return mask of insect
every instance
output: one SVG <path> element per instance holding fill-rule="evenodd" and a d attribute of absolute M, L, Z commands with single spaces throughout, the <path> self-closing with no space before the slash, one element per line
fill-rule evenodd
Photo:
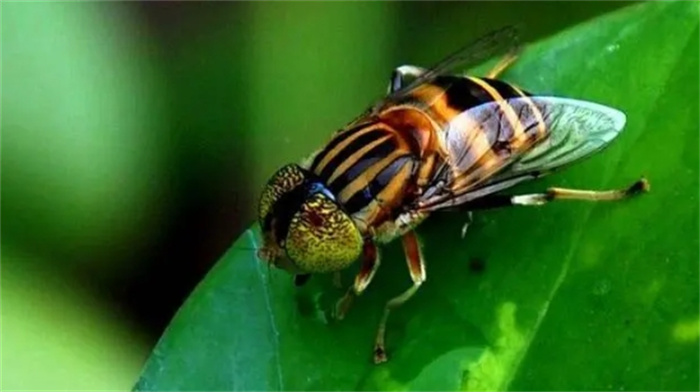
<path fill-rule="evenodd" d="M 391 312 L 414 296 L 426 279 L 426 264 L 414 229 L 433 212 L 454 207 L 467 211 L 508 206 L 538 206 L 559 199 L 599 201 L 622 199 L 648 190 L 648 183 L 644 177 L 624 189 L 601 191 L 554 188 L 536 194 L 506 195 L 499 193 L 521 182 L 538 178 L 603 149 L 622 131 L 627 118 L 621 111 L 595 103 L 572 99 L 531 94 L 496 78 L 518 58 L 517 29 L 507 26 L 475 41 L 428 69 L 407 65 L 396 68 L 391 75 L 387 94 L 357 118 L 331 136 L 328 142 L 303 163 L 285 165 L 273 175 L 262 192 L 259 204 L 259 221 L 263 234 L 263 245 L 257 253 L 262 260 L 294 274 L 296 284 L 303 284 L 311 274 L 337 273 L 359 260 L 361 264 L 352 284 L 336 304 L 333 314 L 340 320 L 346 315 L 354 298 L 366 290 L 380 264 L 379 244 L 401 239 L 412 285 L 387 302 L 377 330 L 373 353 L 375 364 L 386 361 L 385 335 L 387 321 Z M 462 75 L 454 70 L 487 60 L 500 51 L 507 53 L 484 78 Z"/>

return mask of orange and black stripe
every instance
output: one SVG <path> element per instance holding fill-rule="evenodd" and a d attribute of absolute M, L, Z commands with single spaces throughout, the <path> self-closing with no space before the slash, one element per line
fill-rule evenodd
<path fill-rule="evenodd" d="M 415 155 L 410 146 L 395 129 L 382 122 L 374 122 L 341 132 L 334 137 L 314 158 L 309 170 L 325 183 L 329 190 L 335 194 L 339 203 L 351 214 L 361 211 L 380 195 L 390 200 L 401 195 L 385 193 L 400 192 L 400 188 L 408 181 L 415 165 Z"/>
<path fill-rule="evenodd" d="M 398 104 L 413 102 L 419 105 L 423 104 L 426 108 L 431 110 L 433 115 L 439 119 L 451 120 L 454 116 L 479 105 L 501 99 L 515 98 L 530 94 L 522 91 L 507 83 L 499 80 L 493 79 L 458 76 L 438 76 L 431 82 L 418 87 L 409 94 L 405 95 L 397 102 Z"/>
<path fill-rule="evenodd" d="M 451 154 L 451 161 L 460 164 L 449 164 L 443 161 L 441 165 L 436 165 L 436 171 L 432 176 L 433 181 L 440 181 L 448 185 L 449 193 L 437 198 L 443 200 L 466 192 L 496 173 L 507 165 L 509 158 L 525 151 L 546 136 L 547 131 L 542 113 L 532 100 L 530 94 L 506 82 L 487 78 L 444 76 L 436 79 L 434 84 L 440 86 L 442 92 L 431 97 L 420 96 L 420 90 L 417 96 L 429 105 L 425 108 L 440 122 L 445 131 L 450 124 L 450 132 L 459 132 L 458 127 L 462 124 L 469 127 L 462 136 L 464 140 L 463 146 L 453 148 L 447 153 Z M 455 117 L 480 105 L 495 102 L 493 115 L 499 119 L 488 123 L 479 123 L 467 121 L 456 121 Z M 515 98 L 522 98 L 517 108 L 508 101 Z"/>
<path fill-rule="evenodd" d="M 410 130 L 406 132 L 406 124 L 393 124 L 391 116 L 379 115 L 376 120 L 339 132 L 314 158 L 309 169 L 335 196 L 348 213 L 353 214 L 377 204 L 371 202 L 379 200 L 391 206 L 402 197 L 407 185 L 416 173 L 420 172 L 421 156 L 426 156 L 425 161 L 437 170 L 442 166 L 435 162 L 437 154 L 426 154 L 421 143 L 417 143 Z M 474 166 L 455 171 L 450 177 L 453 190 L 474 181 L 475 172 L 482 172 L 489 167 L 495 167 L 502 158 L 501 150 L 517 150 L 530 138 L 531 130 L 525 128 L 519 119 L 519 114 L 505 101 L 510 98 L 527 97 L 531 95 L 507 83 L 498 80 L 472 77 L 440 76 L 430 83 L 422 85 L 401 100 L 386 108 L 386 112 L 395 110 L 398 105 L 406 104 L 424 111 L 444 131 L 448 122 L 461 113 L 484 103 L 498 102 L 499 110 L 510 126 L 497 129 L 477 129 L 469 136 L 463 154 L 474 154 Z M 415 128 L 426 128 L 417 124 Z"/>

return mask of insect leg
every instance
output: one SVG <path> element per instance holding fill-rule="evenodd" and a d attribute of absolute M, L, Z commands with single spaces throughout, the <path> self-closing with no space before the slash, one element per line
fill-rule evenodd
<path fill-rule="evenodd" d="M 392 73 L 388 88 L 388 93 L 392 93 L 399 90 L 410 82 L 409 78 L 414 79 L 421 75 L 421 74 L 425 72 L 425 69 L 420 67 L 409 65 L 404 65 L 396 68 Z"/>
<path fill-rule="evenodd" d="M 468 209 L 485 209 L 519 205 L 526 206 L 539 206 L 555 200 L 574 200 L 597 201 L 611 201 L 624 199 L 630 197 L 649 191 L 650 186 L 648 182 L 644 177 L 624 189 L 606 190 L 602 191 L 582 190 L 553 187 L 542 193 L 519 195 L 492 195 L 467 203 Z"/>
<path fill-rule="evenodd" d="M 649 190 L 649 183 L 644 177 L 624 189 L 608 190 L 602 191 L 582 190 L 551 187 L 545 193 L 511 196 L 511 203 L 514 205 L 541 205 L 554 200 L 566 200 L 607 201 L 619 200 L 633 196 Z"/>
<path fill-rule="evenodd" d="M 333 273 L 333 285 L 337 288 L 342 288 L 342 278 L 340 270 Z"/>
<path fill-rule="evenodd" d="M 387 361 L 387 357 L 385 347 L 385 339 L 386 325 L 390 312 L 410 299 L 418 290 L 421 285 L 426 279 L 426 271 L 423 258 L 419 248 L 418 240 L 414 231 L 410 231 L 403 235 L 402 240 L 407 263 L 413 284 L 410 288 L 399 295 L 393 298 L 386 303 L 382 318 L 379 325 L 376 337 L 374 349 L 374 362 L 378 364 Z"/>
<path fill-rule="evenodd" d="M 500 60 L 489 72 L 486 77 L 490 79 L 495 79 L 510 66 L 516 61 L 523 47 L 517 46 L 512 49 L 507 53 L 505 57 Z"/>
<path fill-rule="evenodd" d="M 371 240 L 367 240 L 364 245 L 363 252 L 363 258 L 361 267 L 359 272 L 356 276 L 353 285 L 349 287 L 344 296 L 337 301 L 334 311 L 335 318 L 341 320 L 344 318 L 355 296 L 359 296 L 371 282 L 380 264 L 380 258 L 376 246 Z"/>

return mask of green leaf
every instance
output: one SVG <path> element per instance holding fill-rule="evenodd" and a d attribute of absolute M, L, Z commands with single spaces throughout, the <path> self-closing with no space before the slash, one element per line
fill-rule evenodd
<path fill-rule="evenodd" d="M 184 304 L 155 349 L 134 389 L 139 390 L 564 390 L 697 390 L 699 381 L 698 340 L 700 336 L 698 256 L 699 235 L 698 218 L 698 84 L 698 2 L 651 2 L 627 7 L 529 46 L 521 59 L 503 78 L 534 92 L 586 99 L 619 108 L 629 116 L 626 129 L 608 150 L 549 178 L 511 190 L 526 193 L 556 186 L 603 189 L 625 186 L 643 174 L 651 180 L 652 193 L 619 203 L 559 202 L 540 208 L 516 208 L 477 213 L 465 239 L 460 234 L 467 215 L 453 212 L 435 215 L 420 227 L 429 278 L 416 296 L 389 319 L 387 343 L 391 361 L 377 367 L 370 362 L 374 334 L 385 301 L 410 285 L 399 245 L 392 244 L 384 249 L 382 267 L 373 283 L 342 322 L 329 322 L 328 309 L 343 292 L 332 287 L 329 277 L 314 277 L 307 286 L 297 289 L 287 274 L 269 270 L 255 258 L 256 228 L 241 237 Z M 470 267 L 477 259 L 484 263 L 484 269 Z M 348 271 L 343 280 L 349 283 L 353 271 Z"/>

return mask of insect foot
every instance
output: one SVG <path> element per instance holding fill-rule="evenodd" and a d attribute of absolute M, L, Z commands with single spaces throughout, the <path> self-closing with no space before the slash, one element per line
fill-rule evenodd
<path fill-rule="evenodd" d="M 380 364 L 386 362 L 387 362 L 388 358 L 387 357 L 386 352 L 383 346 L 376 345 L 374 349 L 374 363 L 376 364 Z"/>
<path fill-rule="evenodd" d="M 643 176 L 639 180 L 631 185 L 626 191 L 627 195 L 630 196 L 636 195 L 641 193 L 645 193 L 650 191 L 650 184 L 648 180 Z"/>

